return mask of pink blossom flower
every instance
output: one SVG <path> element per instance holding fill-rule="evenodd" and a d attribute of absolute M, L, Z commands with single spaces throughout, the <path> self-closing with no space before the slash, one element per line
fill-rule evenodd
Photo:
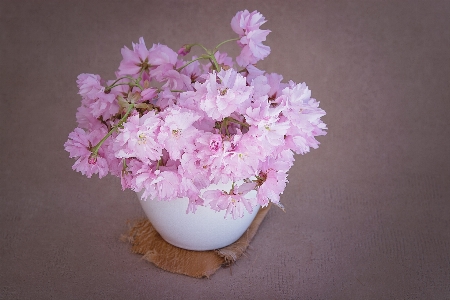
<path fill-rule="evenodd" d="M 77 84 L 79 88 L 79 93 L 83 98 L 82 103 L 90 110 L 93 117 L 98 118 L 101 116 L 105 120 L 109 119 L 113 115 L 117 113 L 119 108 L 115 100 L 115 94 L 104 94 L 104 87 L 100 83 L 101 79 L 99 75 L 89 74 L 80 74 L 77 80 Z"/>
<path fill-rule="evenodd" d="M 164 111 L 165 109 L 174 105 L 176 105 L 176 103 L 178 99 L 178 95 L 167 88 L 163 88 L 163 90 L 159 92 L 158 96 L 155 101 L 154 104 L 162 110 Z"/>
<path fill-rule="evenodd" d="M 266 22 L 266 21 L 263 15 L 256 11 L 251 12 L 250 14 L 248 10 L 243 10 L 245 11 L 240 11 L 236 13 L 236 15 L 232 18 L 231 25 L 232 29 L 240 36 L 244 36 L 247 33 L 253 31 L 258 30 L 260 26 Z"/>
<path fill-rule="evenodd" d="M 100 179 L 108 174 L 108 164 L 102 147 L 99 148 L 98 154 L 94 156 L 91 151 L 92 146 L 96 145 L 106 134 L 106 130 L 99 129 L 88 132 L 80 128 L 75 128 L 75 130 L 69 134 L 69 139 L 64 145 L 66 151 L 70 153 L 69 157 L 77 159 L 72 168 L 76 171 L 80 172 L 89 178 L 94 174 L 98 174 Z"/>
<path fill-rule="evenodd" d="M 179 197 L 182 197 L 195 198 L 199 196 L 200 188 L 196 185 L 196 181 L 195 183 L 193 178 L 186 173 L 188 172 L 184 172 L 182 162 L 179 167 L 178 165 L 177 171 L 179 175 L 180 179 L 180 185 L 178 189 L 179 193 Z"/>
<path fill-rule="evenodd" d="M 183 152 L 188 151 L 194 146 L 194 140 L 199 131 L 192 126 L 192 124 L 201 117 L 189 110 L 182 108 L 167 108 L 164 113 L 164 117 L 165 121 L 161 128 L 157 138 L 159 143 L 165 147 L 171 158 L 175 160 L 180 159 Z"/>
<path fill-rule="evenodd" d="M 223 153 L 222 139 L 221 135 L 208 132 L 202 132 L 197 135 L 194 142 L 195 150 L 188 153 L 183 154 L 181 162 L 184 171 L 186 175 L 194 179 L 195 184 L 200 187 L 203 188 L 209 185 L 216 176 L 215 174 L 220 173 L 223 167 L 222 163 Z"/>
<path fill-rule="evenodd" d="M 192 195 L 194 196 L 189 197 L 189 201 L 188 206 L 186 212 L 187 213 L 191 212 L 194 213 L 196 212 L 198 206 L 203 206 L 204 204 L 204 200 L 197 195 Z"/>
<path fill-rule="evenodd" d="M 286 186 L 287 182 L 287 172 L 292 165 L 294 159 L 291 150 L 287 150 L 282 152 L 275 158 L 270 158 L 261 165 L 261 170 L 258 176 L 259 186 L 257 190 L 257 200 L 259 205 L 263 206 L 267 206 L 269 200 L 275 203 L 279 203 L 280 199 L 280 194 L 282 194 Z"/>
<path fill-rule="evenodd" d="M 206 85 L 198 82 L 195 82 L 193 86 L 195 91 L 187 91 L 179 94 L 179 97 L 177 103 L 178 106 L 189 109 L 189 110 L 194 111 L 200 116 L 199 122 L 197 122 L 195 127 L 206 131 L 210 131 L 213 126 L 215 125 L 215 121 L 209 117 L 202 109 L 199 109 L 202 99 L 204 99 L 208 91 Z"/>
<path fill-rule="evenodd" d="M 290 87 L 283 89 L 283 97 L 282 104 L 286 107 L 283 112 L 283 114 L 290 123 L 290 127 L 287 133 L 286 142 L 288 147 L 300 155 L 309 152 L 310 147 L 317 148 L 319 143 L 314 136 L 325 135 L 326 126 L 320 119 L 326 112 L 319 108 L 319 104 L 315 99 L 311 98 L 311 92 L 305 84 L 297 84 L 291 83 Z"/>
<path fill-rule="evenodd" d="M 134 182 L 137 171 L 141 168 L 142 163 L 140 160 L 132 158 L 128 159 L 121 159 L 114 157 L 114 152 L 110 150 L 112 155 L 107 157 L 109 168 L 110 174 L 120 178 L 121 182 L 122 190 L 129 189 L 135 190 Z M 110 160 L 111 156 L 115 159 Z M 111 141 L 110 145 L 114 144 Z"/>
<path fill-rule="evenodd" d="M 253 207 L 249 199 L 247 199 L 240 194 L 232 192 L 229 194 L 223 191 L 217 190 L 209 190 L 204 192 L 202 196 L 212 209 L 217 211 L 226 210 L 225 219 L 230 213 L 233 219 L 242 218 L 246 209 L 248 213 L 252 213 Z"/>
<path fill-rule="evenodd" d="M 275 73 L 265 74 L 267 81 L 270 87 L 270 89 L 268 93 L 269 99 L 274 100 L 281 94 L 281 89 L 282 91 L 283 86 L 281 83 L 282 79 L 283 81 L 283 76 L 279 74 Z"/>
<path fill-rule="evenodd" d="M 250 64 L 254 64 L 261 60 L 262 60 L 270 54 L 270 47 L 262 44 L 262 42 L 266 40 L 266 36 L 271 32 L 268 30 L 256 30 L 250 32 L 239 40 L 239 44 L 240 44 L 242 48 L 241 53 L 236 59 L 237 63 L 241 66 L 246 66 Z"/>
<path fill-rule="evenodd" d="M 132 187 L 133 178 L 133 174 L 131 172 L 123 171 L 119 177 L 121 180 L 121 182 L 122 190 L 131 189 Z"/>
<path fill-rule="evenodd" d="M 270 47 L 262 44 L 262 42 L 266 40 L 266 36 L 270 33 L 270 30 L 262 30 L 258 28 L 266 22 L 264 17 L 258 12 L 254 11 L 250 14 L 248 10 L 244 10 L 237 13 L 233 18 L 231 22 L 231 27 L 240 37 L 238 44 L 242 47 L 241 54 L 235 59 L 239 65 L 244 67 L 250 64 L 254 64 L 258 61 L 263 59 L 270 54 Z"/>
<path fill-rule="evenodd" d="M 289 128 L 289 122 L 280 120 L 280 113 L 283 107 L 278 107 L 272 108 L 267 101 L 259 103 L 261 104 L 257 107 L 247 109 L 247 123 L 252 125 L 247 134 L 254 136 L 264 153 L 268 156 L 275 148 L 284 144 L 284 137 Z"/>
<path fill-rule="evenodd" d="M 165 45 L 159 44 L 154 44 L 148 53 L 148 59 L 149 63 L 153 66 L 157 66 L 165 64 L 169 64 L 173 66 L 176 64 L 178 55 L 177 53 Z"/>
<path fill-rule="evenodd" d="M 208 161 L 202 156 L 198 156 L 198 152 L 184 152 L 180 160 L 180 167 L 177 169 L 182 179 L 183 186 L 181 189 L 183 193 L 187 195 L 189 192 L 187 187 L 191 185 L 191 184 L 197 188 L 190 190 L 198 191 L 203 188 L 204 188 L 210 184 L 209 178 L 210 174 L 210 170 L 206 166 L 205 161 Z M 187 181 L 188 178 L 190 182 Z"/>
<path fill-rule="evenodd" d="M 170 69 L 161 74 L 161 81 L 166 81 L 166 82 L 163 86 L 163 88 L 167 88 L 173 90 L 192 90 L 191 81 L 190 77 L 187 76 L 175 70 L 171 69 Z"/>
<path fill-rule="evenodd" d="M 156 170 L 155 173 L 156 176 L 150 184 L 154 186 L 155 191 L 157 192 L 157 196 L 158 200 L 163 200 L 167 201 L 172 200 L 178 197 L 178 191 L 180 184 L 181 179 L 177 172 L 169 171 L 164 171 Z"/>
<path fill-rule="evenodd" d="M 159 160 L 162 154 L 162 146 L 155 141 L 159 130 L 160 120 L 155 114 L 153 110 L 140 117 L 138 113 L 130 115 L 117 136 L 114 140 L 114 150 L 116 158 L 130 158 L 135 157 L 146 163 Z"/>
<path fill-rule="evenodd" d="M 243 135 L 237 134 L 232 137 L 230 141 L 224 141 L 224 152 L 222 162 L 221 162 L 223 166 L 220 171 L 221 181 L 236 181 L 248 178 L 252 176 L 256 175 L 260 160 L 264 160 L 264 158 L 261 154 L 263 152 L 255 138 L 248 134 Z"/>
<path fill-rule="evenodd" d="M 287 181 L 287 174 L 273 169 L 269 169 L 264 172 L 260 172 L 260 177 L 265 179 L 264 181 L 258 189 L 257 192 L 257 198 L 258 204 L 264 207 L 268 205 L 269 199 L 271 202 L 278 203 L 280 200 L 280 194 L 284 191 Z"/>
<path fill-rule="evenodd" d="M 285 88 L 282 92 L 285 97 L 285 104 L 288 109 L 293 110 L 299 109 L 306 104 L 306 106 L 311 97 L 311 92 L 308 87 L 305 83 L 300 84 L 296 84 L 291 81 L 290 86 Z"/>
<path fill-rule="evenodd" d="M 141 97 L 141 101 L 151 100 L 152 99 L 156 97 L 158 93 L 158 90 L 154 88 L 147 88 L 143 90 L 142 90 L 140 94 L 142 98 Z"/>
<path fill-rule="evenodd" d="M 80 74 L 77 78 L 77 83 L 79 90 L 79 94 L 84 98 L 88 98 L 93 99 L 97 98 L 99 93 L 103 93 L 104 89 L 100 82 L 101 79 L 99 75 L 82 73 L 84 74 Z"/>
<path fill-rule="evenodd" d="M 155 170 L 156 169 L 154 164 L 146 164 L 141 161 L 137 160 L 135 162 L 136 164 L 134 169 L 131 169 L 133 175 L 132 179 L 131 184 L 133 191 L 138 192 L 143 191 L 141 198 L 143 200 L 150 198 L 152 200 L 158 198 L 158 194 L 155 187 L 152 183 L 156 177 Z"/>
<path fill-rule="evenodd" d="M 234 111 L 245 111 L 245 103 L 249 103 L 252 91 L 252 87 L 247 87 L 245 78 L 233 69 L 230 69 L 226 71 L 223 70 L 218 73 L 212 73 L 204 84 L 206 87 L 206 94 L 201 95 L 200 108 L 210 117 L 215 120 L 220 120 L 231 115 Z M 218 78 L 221 83 L 217 82 Z"/>
<path fill-rule="evenodd" d="M 119 112 L 119 107 L 114 94 L 110 94 L 98 93 L 97 95 L 98 97 L 93 99 L 91 98 L 84 98 L 82 101 L 83 105 L 90 109 L 92 115 L 96 118 L 102 117 L 104 121 L 107 120 L 111 118 L 111 117 Z"/>
<path fill-rule="evenodd" d="M 257 68 L 253 65 L 252 66 L 251 64 L 246 66 L 247 74 L 246 79 L 248 84 L 250 85 L 253 80 L 254 79 L 259 76 L 262 75 L 264 75 L 265 71 L 261 70 Z"/>
<path fill-rule="evenodd" d="M 253 97 L 255 100 L 259 100 L 258 103 L 261 101 L 267 103 L 268 101 L 268 93 L 270 90 L 270 86 L 267 82 L 267 78 L 265 76 L 261 75 L 252 79 L 250 85 L 253 86 L 254 90 Z"/>
<path fill-rule="evenodd" d="M 178 190 L 178 197 L 188 197 L 189 201 L 186 213 L 192 212 L 194 214 L 198 206 L 204 206 L 204 200 L 200 196 L 200 190 L 205 187 L 209 184 L 205 179 L 207 177 L 202 177 L 198 174 L 189 174 L 183 170 L 183 161 L 178 168 L 178 173 L 180 178 L 180 182 Z M 196 180 L 197 177 L 203 184 L 199 185 L 199 181 Z M 183 154 L 184 158 L 187 157 Z"/>
<path fill-rule="evenodd" d="M 84 105 L 82 105 L 77 109 L 76 118 L 78 125 L 78 127 L 91 131 L 99 128 L 104 126 L 98 118 L 94 117 L 90 108 Z"/>
<path fill-rule="evenodd" d="M 131 50 L 127 47 L 122 48 L 121 53 L 123 57 L 119 67 L 118 75 L 134 75 L 138 74 L 142 69 L 147 70 L 149 67 L 149 51 L 146 46 L 143 37 L 139 38 L 139 43 L 135 44 L 134 42 L 132 45 L 134 50 Z"/>
<path fill-rule="evenodd" d="M 109 137 L 101 144 L 102 154 L 106 161 L 108 165 L 109 173 L 114 176 L 121 177 L 122 173 L 124 169 L 124 163 L 128 162 L 131 160 L 129 159 L 125 159 L 117 158 L 115 155 L 114 148 L 113 150 L 114 142 L 113 137 Z"/>

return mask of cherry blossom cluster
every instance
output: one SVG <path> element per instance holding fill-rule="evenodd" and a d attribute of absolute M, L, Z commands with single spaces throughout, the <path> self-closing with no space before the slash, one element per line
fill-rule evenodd
<path fill-rule="evenodd" d="M 326 134 L 326 126 L 320 119 L 325 114 L 305 84 L 283 83 L 281 75 L 260 70 L 254 64 L 268 56 L 270 48 L 263 44 L 269 31 L 259 27 L 267 21 L 260 13 L 245 10 L 237 13 L 231 21 L 231 27 L 238 37 L 221 43 L 211 51 L 200 44 L 186 44 L 177 52 L 164 45 L 155 44 L 149 49 L 142 38 L 130 48 L 124 47 L 121 52 L 123 57 L 116 73 L 116 79 L 103 82 L 99 75 L 89 74 L 79 74 L 77 83 L 82 100 L 76 114 L 78 126 L 70 135 L 64 147 L 76 161 L 72 168 L 90 178 L 95 173 L 101 178 L 109 174 L 119 176 L 123 189 L 129 188 L 136 192 L 143 191 L 143 199 L 156 199 L 166 201 L 186 196 L 190 201 L 186 212 L 195 212 L 197 205 L 203 205 L 217 211 L 225 211 L 225 215 L 234 218 L 242 217 L 246 210 L 250 214 L 256 205 L 265 206 L 270 202 L 278 204 L 287 182 L 287 173 L 294 161 L 294 153 L 303 154 L 320 145 L 315 137 Z M 225 53 L 218 51 L 218 47 L 228 42 L 236 42 L 242 51 L 234 60 Z M 231 183 L 231 190 L 205 190 L 210 184 Z M 205 53 L 188 60 L 184 59 L 194 46 L 201 48 Z M 249 191 L 256 191 L 256 197 L 248 197 Z"/>

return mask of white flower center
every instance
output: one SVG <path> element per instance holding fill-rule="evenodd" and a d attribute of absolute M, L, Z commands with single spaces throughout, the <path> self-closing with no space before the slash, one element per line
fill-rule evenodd
<path fill-rule="evenodd" d="M 181 135 L 181 131 L 183 130 L 179 129 L 173 129 L 172 131 L 172 135 L 176 138 L 180 137 Z"/>
<path fill-rule="evenodd" d="M 138 143 L 139 145 L 146 144 L 146 139 L 147 141 L 145 133 L 140 133 L 138 137 L 139 137 Z"/>

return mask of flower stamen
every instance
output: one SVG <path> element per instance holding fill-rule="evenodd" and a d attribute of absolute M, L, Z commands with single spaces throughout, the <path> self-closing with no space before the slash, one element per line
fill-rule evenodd
<path fill-rule="evenodd" d="M 177 138 L 181 135 L 181 131 L 183 130 L 180 129 L 176 129 L 172 130 L 172 135 Z"/>
<path fill-rule="evenodd" d="M 145 133 L 140 133 L 138 137 L 139 137 L 138 145 L 139 143 L 139 145 L 146 144 L 147 140 L 147 135 L 146 137 Z"/>
<path fill-rule="evenodd" d="M 219 94 L 222 96 L 225 96 L 227 94 L 228 88 L 224 88 L 226 89 L 219 90 Z"/>

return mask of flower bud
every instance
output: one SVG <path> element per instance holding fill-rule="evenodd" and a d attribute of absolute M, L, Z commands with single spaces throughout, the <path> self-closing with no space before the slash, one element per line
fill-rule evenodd
<path fill-rule="evenodd" d="M 193 45 L 191 44 L 187 44 L 183 45 L 178 51 L 178 54 L 182 56 L 183 56 L 187 55 L 190 51 Z"/>

